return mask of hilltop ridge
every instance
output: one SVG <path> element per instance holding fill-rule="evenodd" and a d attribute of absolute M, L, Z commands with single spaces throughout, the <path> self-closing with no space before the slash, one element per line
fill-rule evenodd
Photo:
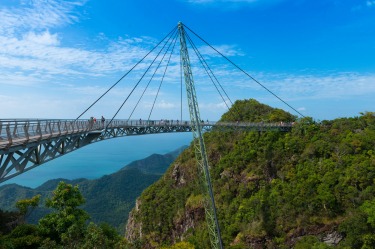
<path fill-rule="evenodd" d="M 375 113 L 364 113 L 358 117 L 337 119 L 318 123 L 309 117 L 298 119 L 287 112 L 264 105 L 254 100 L 236 101 L 230 111 L 222 116 L 222 121 L 296 121 L 291 132 L 221 132 L 215 131 L 204 134 L 222 237 L 225 248 L 314 248 L 375 248 L 375 198 L 374 180 L 375 176 Z M 163 177 L 144 191 L 130 214 L 126 230 L 126 238 L 139 248 L 155 248 L 185 241 L 196 248 L 209 248 L 209 241 L 204 216 L 201 193 L 197 178 L 197 169 L 193 147 L 189 147 L 172 164 Z"/>

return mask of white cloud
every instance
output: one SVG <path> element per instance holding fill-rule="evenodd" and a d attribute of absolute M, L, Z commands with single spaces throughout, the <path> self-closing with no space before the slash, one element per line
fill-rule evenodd
<path fill-rule="evenodd" d="M 61 46 L 57 34 L 51 34 L 48 30 L 41 33 L 29 32 L 24 34 L 22 38 L 0 36 L 0 57 L 1 59 L 0 68 L 29 70 L 38 70 L 43 71 L 47 74 L 66 75 L 89 75 L 96 76 L 106 72 L 111 72 L 120 70 L 122 71 L 128 66 L 132 65 L 141 55 L 146 53 L 146 50 L 142 49 L 142 43 L 134 43 L 133 39 L 126 40 L 122 40 L 117 43 L 113 43 L 104 51 L 87 50 L 78 48 L 73 48 Z"/>
<path fill-rule="evenodd" d="M 155 103 L 155 108 L 158 109 L 172 109 L 180 106 L 175 103 L 174 103 L 164 100 L 160 100 Z M 147 103 L 145 103 L 144 106 L 145 109 L 150 109 L 153 105 L 153 103 L 149 102 Z"/>
<path fill-rule="evenodd" d="M 241 49 L 234 45 L 227 45 L 223 44 L 225 45 L 212 45 L 214 48 L 222 54 L 229 57 L 232 56 L 242 56 L 246 55 L 241 51 Z M 214 57 L 218 57 L 222 56 L 220 55 L 210 47 L 205 45 L 198 48 L 199 51 L 204 57 L 205 55 Z"/>
<path fill-rule="evenodd" d="M 63 33 L 54 32 L 55 28 L 72 24 L 79 21 L 79 16 L 76 12 L 76 8 L 83 5 L 85 1 L 34 0 L 24 4 L 20 4 L 16 7 L 0 7 L 0 15 L 2 19 L 0 23 L 0 69 L 5 77 L 0 78 L 0 84 L 27 84 L 20 81 L 27 81 L 29 85 L 33 83 L 38 84 L 58 78 L 79 77 L 98 77 L 117 72 L 125 72 L 129 69 L 156 44 L 156 40 L 150 37 L 120 38 L 115 41 L 108 40 L 104 33 L 100 33 L 94 38 L 108 44 L 102 48 L 94 49 L 87 49 L 80 47 L 70 47 L 63 44 Z M 164 81 L 174 81 L 179 75 L 179 56 L 174 55 Z M 241 56 L 242 52 L 234 45 L 216 45 L 215 47 L 226 56 Z M 214 57 L 216 52 L 206 46 L 199 48 L 202 54 L 206 56 Z M 141 64 L 136 68 L 140 70 L 146 68 L 147 64 Z M 203 68 L 196 73 L 199 75 L 204 73 Z M 15 72 L 22 72 L 21 76 L 14 76 Z M 147 57 L 146 62 L 152 60 Z"/>
<path fill-rule="evenodd" d="M 62 34 L 52 31 L 56 28 L 74 23 L 79 21 L 79 16 L 76 12 L 76 8 L 84 4 L 86 1 L 76 1 L 35 0 L 22 4 L 18 4 L 17 7 L 0 7 L 0 70 L 3 75 L 10 75 L 18 71 L 22 71 L 24 77 L 31 76 L 37 72 L 45 79 L 50 79 L 54 77 L 71 76 L 78 76 L 83 75 L 95 77 L 100 76 L 109 72 L 124 71 L 135 63 L 142 55 L 147 53 L 149 44 L 154 44 L 155 40 L 149 37 L 129 38 L 120 38 L 116 41 L 112 41 L 106 40 L 104 34 L 100 33 L 97 38 L 105 41 L 108 43 L 106 47 L 97 49 L 87 49 L 79 47 L 69 47 L 64 45 Z M 3 76 L 0 80 L 0 84 L 23 84 L 12 81 L 6 81 Z M 14 76 L 13 80 L 18 80 Z"/>
<path fill-rule="evenodd" d="M 274 93 L 283 98 L 294 99 L 338 99 L 350 96 L 355 97 L 368 94 L 375 94 L 375 74 L 368 73 L 344 72 L 338 72 L 334 73 L 325 73 L 303 74 L 296 75 L 290 74 L 261 74 L 253 76 Z M 250 80 L 235 82 L 232 84 L 242 88 L 255 90 L 263 92 L 267 94 L 265 90 L 254 82 Z"/>
<path fill-rule="evenodd" d="M 227 110 L 227 106 L 224 102 L 214 103 L 207 103 L 203 102 L 200 104 L 200 108 L 202 109 L 211 110 L 211 111 L 213 110 L 217 111 L 218 110 Z"/>
<path fill-rule="evenodd" d="M 173 103 L 171 103 L 164 100 L 163 100 L 155 106 L 157 106 L 157 108 L 168 109 L 174 108 L 177 106 Z"/>
<path fill-rule="evenodd" d="M 217 3 L 250 3 L 259 2 L 259 0 L 187 0 L 187 2 L 195 4 L 200 4 Z"/>
<path fill-rule="evenodd" d="M 45 0 L 33 0 L 21 5 L 17 7 L 4 7 L 0 8 L 0 14 L 1 18 L 0 27 L 0 34 L 13 34 L 21 30 L 39 30 L 73 23 L 78 21 L 78 17 L 74 10 L 77 6 L 82 6 L 87 0 L 67 1 Z"/>
<path fill-rule="evenodd" d="M 48 46 L 48 45 L 52 46 L 56 46 L 60 45 L 60 42 L 58 38 L 57 34 L 51 34 L 47 31 L 43 32 L 38 34 L 33 32 L 29 32 L 27 33 L 23 36 L 23 40 L 27 43 L 31 43 L 44 45 Z"/>
<path fill-rule="evenodd" d="M 279 2 L 284 0 L 180 0 L 191 4 L 197 5 L 214 6 L 219 6 L 227 9 L 231 9 L 235 8 L 242 6 L 248 6 L 252 5 L 252 6 L 256 5 L 267 4 L 271 4 Z"/>

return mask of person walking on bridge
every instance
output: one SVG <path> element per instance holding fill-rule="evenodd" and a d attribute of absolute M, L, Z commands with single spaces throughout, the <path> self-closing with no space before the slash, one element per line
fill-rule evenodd
<path fill-rule="evenodd" d="M 103 129 L 104 127 L 105 120 L 104 116 L 101 116 L 101 121 Z"/>

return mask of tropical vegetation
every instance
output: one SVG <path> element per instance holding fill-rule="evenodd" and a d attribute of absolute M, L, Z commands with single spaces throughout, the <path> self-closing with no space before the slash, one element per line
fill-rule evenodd
<path fill-rule="evenodd" d="M 38 224 L 35 225 L 24 223 L 24 217 L 34 208 L 38 205 L 40 197 L 39 195 L 29 199 L 21 200 L 16 204 L 19 210 L 18 214 L 17 225 L 9 231 L 1 231 L 5 234 L 0 234 L 0 248 L 24 249 L 25 248 L 85 248 L 129 248 L 124 238 L 118 234 L 114 228 L 104 223 L 99 225 L 92 222 L 88 222 L 90 217 L 87 212 L 79 208 L 85 201 L 77 186 L 60 182 L 54 191 L 52 197 L 47 199 L 45 205 L 54 211 L 40 219 Z"/>
<path fill-rule="evenodd" d="M 293 122 L 292 132 L 272 131 L 233 131 L 229 132 L 215 131 L 204 134 L 222 237 L 225 248 L 375 248 L 375 114 L 370 112 L 362 113 L 357 117 L 336 119 L 318 122 L 309 117 L 299 118 L 281 110 L 269 107 L 251 99 L 236 102 L 228 113 L 223 115 L 222 121 L 261 122 Z M 138 200 L 139 206 L 132 211 L 125 236 L 138 248 L 157 248 L 161 246 L 171 246 L 182 241 L 187 242 L 197 248 L 209 248 L 209 243 L 202 202 L 202 195 L 197 173 L 194 151 L 191 147 L 182 153 L 160 180 L 145 190 Z"/>

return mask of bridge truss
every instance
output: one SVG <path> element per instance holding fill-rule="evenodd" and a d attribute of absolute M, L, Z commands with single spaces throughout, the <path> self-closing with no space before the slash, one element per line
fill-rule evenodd
<path fill-rule="evenodd" d="M 164 121 L 148 120 L 150 121 L 130 120 L 115 120 L 95 123 L 87 120 L 0 120 L 0 183 L 34 168 L 42 164 L 76 150 L 91 143 L 119 137 L 139 135 L 167 133 L 182 132 L 192 132 L 192 126 L 190 121 L 180 121 L 174 120 Z M 271 124 L 251 123 L 230 123 L 200 122 L 201 131 L 222 130 L 246 130 L 263 131 L 272 130 L 289 131 L 291 128 L 291 124 L 279 124 L 275 123 Z"/>

